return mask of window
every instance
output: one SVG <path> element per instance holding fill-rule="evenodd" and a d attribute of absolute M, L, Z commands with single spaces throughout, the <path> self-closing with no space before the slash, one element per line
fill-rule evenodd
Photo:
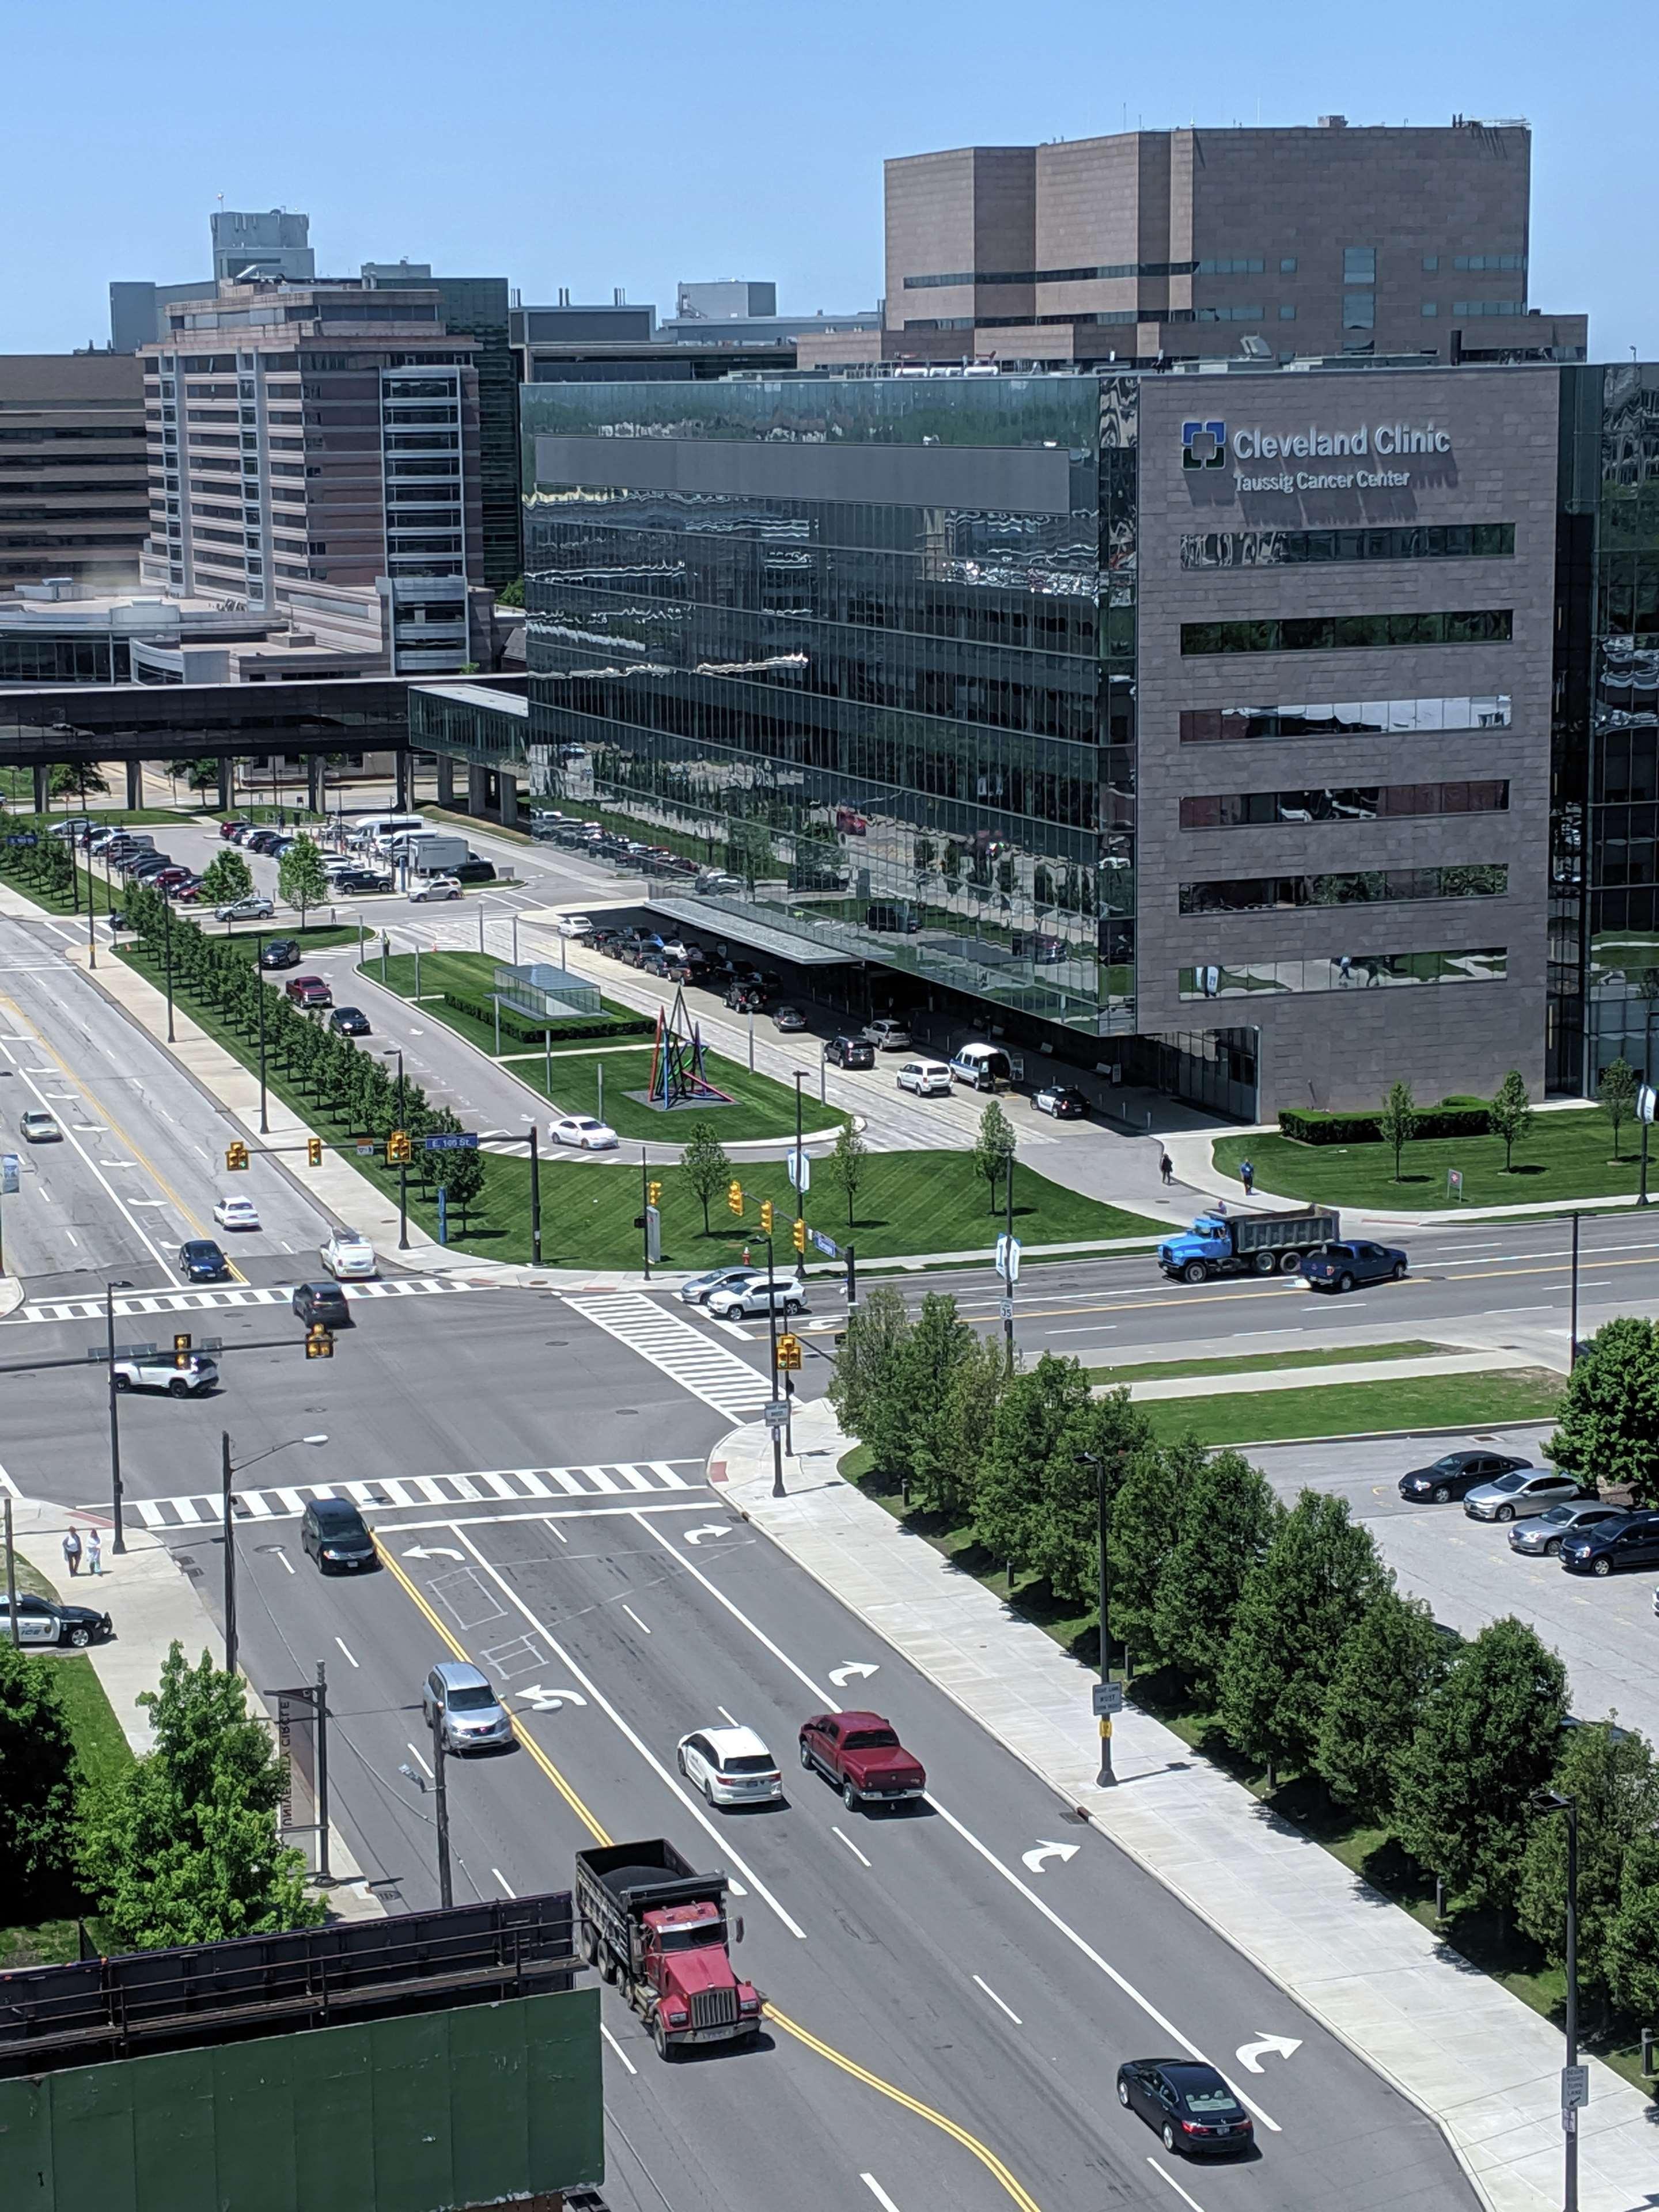
<path fill-rule="evenodd" d="M 1231 258 L 1201 259 L 1197 263 L 1194 273 L 1201 276 L 1264 273 L 1265 261 L 1261 257 L 1236 257 Z"/>
<path fill-rule="evenodd" d="M 1524 302 L 1510 301 L 1455 301 L 1452 313 L 1461 317 L 1496 316 L 1523 316 L 1528 312 Z"/>
<path fill-rule="evenodd" d="M 1458 255 L 1454 258 L 1454 268 L 1458 270 L 1473 272 L 1524 270 L 1527 265 L 1527 256 L 1518 252 Z"/>
<path fill-rule="evenodd" d="M 1368 292 L 1344 294 L 1342 311 L 1342 325 L 1345 330 L 1370 330 L 1374 328 L 1376 304 L 1374 295 Z"/>
<path fill-rule="evenodd" d="M 1182 744 L 1238 740 L 1288 739 L 1500 729 L 1511 726 L 1511 700 L 1508 695 L 1474 696 L 1181 710 L 1179 736 Z"/>
<path fill-rule="evenodd" d="M 1424 255 L 1421 261 L 1422 270 L 1425 273 L 1436 273 L 1439 270 L 1439 255 Z"/>
<path fill-rule="evenodd" d="M 1280 566 L 1366 561 L 1512 556 L 1515 550 L 1515 526 L 1498 523 L 1446 526 L 1394 526 L 1368 529 L 1187 533 L 1180 541 L 1182 568 Z"/>
<path fill-rule="evenodd" d="M 1292 304 L 1281 304 L 1278 310 L 1279 319 L 1282 321 L 1288 321 L 1295 319 L 1297 313 L 1296 307 Z"/>
<path fill-rule="evenodd" d="M 1181 624 L 1181 650 L 1183 656 L 1251 653 L 1374 648 L 1393 646 L 1499 642 L 1511 640 L 1513 617 L 1511 610 L 1498 609 L 1469 611 L 1271 618 Z"/>
<path fill-rule="evenodd" d="M 1279 267 L 1280 274 L 1295 274 L 1297 269 L 1297 261 L 1296 256 L 1281 257 L 1279 263 Z"/>
<path fill-rule="evenodd" d="M 1438 313 L 1438 303 L 1431 301 L 1425 301 L 1421 303 L 1420 313 L 1424 319 L 1437 319 Z"/>
<path fill-rule="evenodd" d="M 1376 280 L 1376 248 L 1370 246 L 1349 246 L 1343 249 L 1343 279 L 1345 285 L 1374 284 Z"/>
<path fill-rule="evenodd" d="M 1179 888 L 1179 911 L 1185 915 L 1507 895 L 1507 866 L 1480 864 L 1308 875 L 1232 878 L 1184 883 Z"/>
<path fill-rule="evenodd" d="M 1276 791 L 1184 796 L 1179 801 L 1179 820 L 1182 830 L 1382 820 L 1508 811 L 1510 786 L 1507 778 L 1480 781 L 1462 780 L 1399 785 L 1308 787 Z"/>
<path fill-rule="evenodd" d="M 1194 319 L 1199 322 L 1258 322 L 1266 319 L 1264 310 L 1261 305 L 1237 305 L 1234 306 L 1201 307 L 1194 310 Z"/>
<path fill-rule="evenodd" d="M 1298 994 L 1426 984 L 1468 983 L 1504 979 L 1507 967 L 1507 948 L 1489 948 L 1474 951 L 1420 951 L 1391 954 L 1326 954 L 1279 960 L 1254 961 L 1233 966 L 1212 965 L 1183 967 L 1177 971 L 1178 996 L 1185 1000 L 1201 1000 L 1266 993 Z"/>

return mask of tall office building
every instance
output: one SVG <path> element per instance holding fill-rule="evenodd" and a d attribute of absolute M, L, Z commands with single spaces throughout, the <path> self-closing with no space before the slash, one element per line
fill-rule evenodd
<path fill-rule="evenodd" d="M 118 280 L 110 283 L 110 349 L 117 353 L 132 353 L 167 335 L 163 306 L 168 301 L 213 299 L 219 282 L 251 270 L 268 278 L 309 279 L 314 276 L 314 253 L 308 245 L 308 216 L 280 210 L 258 214 L 218 210 L 210 217 L 213 276 L 171 284 L 147 280 Z"/>
<path fill-rule="evenodd" d="M 1310 128 L 1144 131 L 1034 146 L 963 148 L 888 161 L 885 169 L 885 325 L 877 347 L 852 336 L 815 337 L 801 350 L 803 366 L 894 357 L 1146 364 L 1235 352 L 1243 337 L 1268 360 L 1325 356 L 1583 360 L 1587 339 L 1583 316 L 1540 313 L 1528 300 L 1530 132 L 1525 123 L 1455 120 L 1449 128 L 1352 127 L 1334 115 Z"/>
<path fill-rule="evenodd" d="M 107 586 L 135 580 L 149 518 L 142 380 L 137 363 L 129 358 L 90 355 L 0 356 L 0 588 L 58 577 Z"/>
<path fill-rule="evenodd" d="M 378 589 L 387 604 L 392 670 L 453 670 L 471 658 L 469 588 L 483 580 L 478 398 L 473 340 L 447 330 L 437 286 L 372 287 L 352 281 L 220 285 L 214 300 L 168 302 L 167 337 L 143 350 L 149 471 L 150 532 L 143 580 L 192 596 L 227 595 L 254 607 L 325 608 L 328 586 Z"/>

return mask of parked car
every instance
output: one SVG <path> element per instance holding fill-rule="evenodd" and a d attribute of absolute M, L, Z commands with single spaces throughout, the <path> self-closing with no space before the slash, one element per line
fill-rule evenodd
<path fill-rule="evenodd" d="M 192 874 L 168 888 L 167 896 L 177 905 L 191 904 L 198 901 L 202 894 L 203 885 L 201 877 Z"/>
<path fill-rule="evenodd" d="M 361 1231 L 343 1225 L 333 1231 L 319 1250 L 320 1261 L 331 1275 L 337 1279 L 366 1279 L 374 1278 L 377 1270 L 377 1259 L 372 1242 Z"/>
<path fill-rule="evenodd" d="M 1057 1119 L 1086 1118 L 1089 1109 L 1088 1102 L 1084 1093 L 1074 1085 L 1058 1082 L 1045 1085 L 1034 1094 L 1032 1103 L 1035 1109 Z"/>
<path fill-rule="evenodd" d="M 25 1141 L 32 1144 L 62 1142 L 62 1130 L 58 1120 L 51 1112 L 35 1108 L 21 1113 L 19 1124 L 21 1133 Z"/>
<path fill-rule="evenodd" d="M 224 1279 L 229 1273 L 229 1264 L 222 1249 L 213 1239 L 200 1238 L 185 1241 L 179 1249 L 178 1264 L 186 1282 L 216 1282 Z"/>
<path fill-rule="evenodd" d="M 301 1518 L 301 1547 L 314 1559 L 320 1572 L 358 1572 L 378 1565 L 379 1560 L 373 1537 L 356 1505 L 338 1497 L 308 1500 Z"/>
<path fill-rule="evenodd" d="M 593 925 L 590 917 L 585 915 L 565 915 L 561 917 L 556 926 L 558 934 L 565 939 L 574 939 L 591 937 L 593 933 Z"/>
<path fill-rule="evenodd" d="M 1117 2069 L 1116 2086 L 1120 2104 L 1145 2119 L 1158 2134 L 1167 2152 L 1190 2154 L 1224 2154 L 1248 2151 L 1254 2144 L 1253 2119 L 1217 2069 L 1209 2063 L 1184 2057 L 1127 2061 Z"/>
<path fill-rule="evenodd" d="M 261 895 L 252 895 L 215 907 L 215 919 L 220 921 L 270 919 L 274 914 L 274 905 L 270 899 Z"/>
<path fill-rule="evenodd" d="M 69 1647 L 80 1649 L 107 1639 L 113 1631 L 111 1615 L 88 1607 L 64 1604 L 29 1593 L 19 1592 L 16 1598 L 17 1640 L 23 1647 Z M 13 1619 L 3 1586 L 0 1584 L 0 1643 L 10 1643 Z"/>
<path fill-rule="evenodd" d="M 945 1063 L 935 1060 L 921 1059 L 908 1060 L 900 1065 L 896 1076 L 896 1086 L 920 1097 L 949 1096 L 952 1087 L 951 1071 Z"/>
<path fill-rule="evenodd" d="M 912 1049 L 912 1041 L 906 1024 L 899 1018 L 884 1017 L 877 1018 L 866 1024 L 863 1034 L 877 1049 L 881 1051 L 908 1050 Z"/>
<path fill-rule="evenodd" d="M 1608 1520 L 1625 1517 L 1623 1509 L 1596 1499 L 1582 1498 L 1558 1503 L 1535 1516 L 1514 1522 L 1508 1533 L 1509 1547 L 1522 1555 L 1558 1557 L 1566 1535 L 1595 1527 Z"/>
<path fill-rule="evenodd" d="M 799 1007 L 785 1002 L 774 1008 L 771 1018 L 775 1029 L 781 1032 L 797 1033 L 805 1031 L 808 1026 L 805 1016 Z"/>
<path fill-rule="evenodd" d="M 1540 1512 L 1555 1504 L 1584 1499 L 1585 1492 L 1576 1478 L 1552 1469 L 1515 1469 L 1469 1490 L 1463 1501 L 1463 1510 L 1468 1517 L 1505 1523 Z"/>
<path fill-rule="evenodd" d="M 1361 1241 L 1328 1243 L 1304 1259 L 1301 1272 L 1311 1288 L 1328 1292 L 1347 1292 L 1359 1285 L 1389 1279 L 1402 1280 L 1407 1273 L 1408 1257 L 1403 1250 Z"/>
<path fill-rule="evenodd" d="M 213 1209 L 214 1220 L 222 1227 L 240 1231 L 258 1231 L 262 1225 L 255 1202 L 246 1197 L 221 1194 L 216 1200 Z"/>
<path fill-rule="evenodd" d="M 867 1038 L 837 1034 L 825 1043 L 823 1056 L 827 1061 L 847 1069 L 870 1069 L 874 1066 L 874 1047 Z"/>
<path fill-rule="evenodd" d="M 150 872 L 145 878 L 152 886 L 169 894 L 181 885 L 193 880 L 191 870 L 177 864 L 169 864 Z"/>
<path fill-rule="evenodd" d="M 296 1285 L 292 1293 L 292 1311 L 307 1325 L 318 1321 L 331 1328 L 350 1325 L 349 1305 L 337 1281 L 312 1281 Z"/>
<path fill-rule="evenodd" d="M 1401 1498 L 1442 1504 L 1465 1498 L 1472 1489 L 1510 1471 L 1526 1468 L 1532 1463 L 1523 1459 L 1482 1449 L 1465 1449 L 1449 1453 L 1425 1467 L 1409 1471 L 1399 1479 L 1397 1488 Z"/>
<path fill-rule="evenodd" d="M 775 1308 L 788 1317 L 808 1311 L 805 1284 L 796 1277 L 775 1276 L 769 1285 L 764 1271 L 755 1271 L 748 1281 L 709 1292 L 704 1302 L 709 1313 L 723 1319 L 763 1316 Z"/>
<path fill-rule="evenodd" d="M 332 889 L 342 896 L 356 896 L 388 892 L 393 888 L 391 874 L 359 868 L 342 869 L 332 879 Z"/>
<path fill-rule="evenodd" d="M 372 1035 L 371 1025 L 366 1015 L 356 1006 L 334 1007 L 331 1014 L 328 1026 L 341 1034 L 354 1036 Z"/>
<path fill-rule="evenodd" d="M 487 1677 L 477 1668 L 465 1662 L 444 1661 L 431 1668 L 422 1690 L 422 1711 L 428 1733 L 436 1726 L 447 1752 L 457 1754 L 477 1749 L 503 1747 L 515 1742 L 511 1718 L 500 1703 Z"/>
<path fill-rule="evenodd" d="M 765 994 L 758 985 L 750 982 L 739 982 L 732 985 L 725 994 L 724 1003 L 728 1008 L 740 1012 L 760 1012 L 764 1008 Z"/>
<path fill-rule="evenodd" d="M 459 899 L 463 896 L 462 887 L 453 874 L 441 874 L 426 878 L 411 885 L 407 894 L 409 902 L 438 902 Z"/>
<path fill-rule="evenodd" d="M 1643 1511 L 1626 1514 L 1565 1537 L 1559 1557 L 1565 1571 L 1605 1577 L 1620 1568 L 1659 1565 L 1659 1511 Z"/>
<path fill-rule="evenodd" d="M 567 1115 L 551 1121 L 549 1130 L 550 1140 L 556 1144 L 571 1145 L 584 1150 L 615 1149 L 620 1141 L 614 1128 L 591 1116 Z"/>
<path fill-rule="evenodd" d="M 178 1365 L 175 1356 L 156 1352 L 116 1359 L 113 1365 L 113 1382 L 118 1391 L 144 1389 L 160 1391 L 179 1399 L 198 1395 L 218 1385 L 217 1363 L 209 1356 L 191 1353 L 184 1366 Z"/>
<path fill-rule="evenodd" d="M 290 979 L 284 987 L 287 998 L 306 1009 L 328 1007 L 332 1004 L 331 988 L 323 977 L 314 975 L 303 975 Z"/>
<path fill-rule="evenodd" d="M 714 1291 L 738 1286 L 751 1279 L 757 1272 L 751 1267 L 740 1266 L 715 1268 L 689 1278 L 680 1287 L 678 1294 L 683 1303 L 691 1306 L 703 1306 Z M 761 1270 L 761 1279 L 764 1280 L 764 1272 Z"/>
<path fill-rule="evenodd" d="M 707 1728 L 683 1736 L 677 1747 L 677 1763 L 682 1775 L 702 1793 L 710 1808 L 781 1801 L 784 1795 L 781 1775 L 763 1741 L 752 1729 L 739 1725 Z"/>
<path fill-rule="evenodd" d="M 301 947 L 296 940 L 278 938 L 270 939 L 259 950 L 258 963 L 261 968 L 269 970 L 279 970 L 299 965 L 302 957 Z"/>
<path fill-rule="evenodd" d="M 219 834 L 222 839 L 229 840 L 234 837 L 239 831 L 244 831 L 252 825 L 241 817 L 230 817 L 220 821 Z"/>
<path fill-rule="evenodd" d="M 921 1762 L 904 1748 L 890 1723 L 874 1712 L 853 1711 L 817 1715 L 804 1723 L 799 1735 L 799 1760 L 805 1770 L 817 1771 L 839 1790 L 849 1810 L 866 1804 L 914 1802 L 926 1795 L 926 1775 Z"/>

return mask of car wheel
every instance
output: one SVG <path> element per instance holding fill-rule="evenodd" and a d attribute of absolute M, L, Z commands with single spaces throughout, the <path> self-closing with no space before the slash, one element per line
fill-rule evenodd
<path fill-rule="evenodd" d="M 1255 1263 L 1255 1271 L 1260 1275 L 1270 1275 L 1276 1271 L 1277 1263 L 1273 1254 L 1269 1251 L 1264 1250 L 1257 1255 Z"/>
<path fill-rule="evenodd" d="M 1559 1557 L 1561 1547 L 1560 1539 L 1547 1540 L 1545 1547 L 1546 1556 Z"/>
<path fill-rule="evenodd" d="M 1339 1291 L 1345 1293 L 1351 1291 L 1355 1285 L 1355 1279 L 1352 1273 L 1345 1272 L 1339 1279 L 1337 1285 Z"/>
<path fill-rule="evenodd" d="M 706 1802 L 710 1809 L 714 1809 L 715 1800 L 711 1780 L 706 1776 L 702 1786 L 702 1791 Z"/>
<path fill-rule="evenodd" d="M 1116 2091 L 1119 2102 L 1127 2110 L 1131 2103 L 1127 2084 L 1120 2078 L 1116 2086 Z"/>
<path fill-rule="evenodd" d="M 784 1311 L 787 1316 L 795 1316 L 803 1313 L 805 1310 L 802 1301 L 796 1299 L 790 1299 L 784 1302 Z"/>
<path fill-rule="evenodd" d="M 114 1379 L 114 1386 L 118 1392 L 125 1392 L 130 1390 L 132 1386 L 129 1377 L 118 1374 Z"/>
<path fill-rule="evenodd" d="M 1175 2134 L 1172 2124 L 1166 2120 L 1162 2128 L 1161 2136 L 1166 2152 L 1174 2154 L 1176 2148 Z"/>
<path fill-rule="evenodd" d="M 1612 1561 L 1605 1556 L 1596 1559 L 1593 1563 L 1592 1571 L 1595 1576 L 1605 1578 L 1611 1573 Z"/>
<path fill-rule="evenodd" d="M 659 2014 L 653 2022 L 653 2038 L 659 2056 L 665 2061 L 670 2061 L 675 2055 L 678 2047 L 669 2042 L 662 2016 Z"/>
<path fill-rule="evenodd" d="M 689 1778 L 689 1775 L 684 1747 L 678 1748 L 676 1757 L 678 1771 L 684 1777 Z"/>
<path fill-rule="evenodd" d="M 1449 1488 L 1443 1484 L 1436 1487 L 1432 1493 L 1432 1501 L 1442 1504 L 1449 1502 L 1451 1495 Z"/>
<path fill-rule="evenodd" d="M 812 1755 L 806 1742 L 803 1739 L 799 1745 L 800 1764 L 804 1769 L 811 1770 L 813 1764 Z"/>
<path fill-rule="evenodd" d="M 181 1378 L 176 1377 L 168 1383 L 168 1394 L 175 1398 L 184 1398 L 189 1395 L 189 1384 Z"/>
<path fill-rule="evenodd" d="M 1512 1522 L 1515 1516 L 1513 1508 L 1504 1504 L 1496 1509 L 1493 1518 L 1499 1523 L 1507 1523 Z"/>
<path fill-rule="evenodd" d="M 842 1789 L 842 1801 L 849 1811 L 857 1809 L 860 1802 L 858 1793 L 851 1781 L 844 1781 Z"/>
<path fill-rule="evenodd" d="M 1202 1261 L 1194 1261 L 1186 1264 L 1182 1271 L 1183 1279 L 1190 1285 L 1201 1284 L 1208 1279 L 1208 1269 Z"/>
<path fill-rule="evenodd" d="M 1403 1280 L 1407 1273 L 1407 1264 L 1403 1261 L 1396 1261 L 1391 1272 L 1391 1279 L 1396 1282 Z"/>
<path fill-rule="evenodd" d="M 76 1626 L 67 1632 L 64 1640 L 74 1648 L 82 1649 L 89 1645 L 91 1639 L 91 1632 L 85 1626 Z"/>

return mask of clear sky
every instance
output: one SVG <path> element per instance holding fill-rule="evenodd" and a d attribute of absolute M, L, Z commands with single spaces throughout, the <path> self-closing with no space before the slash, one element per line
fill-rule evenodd
<path fill-rule="evenodd" d="M 616 286 L 670 313 L 677 278 L 774 277 L 789 310 L 870 307 L 880 289 L 883 157 L 968 143 L 1024 143 L 1183 123 L 1304 125 L 1332 110 L 1356 123 L 1526 117 L 1535 133 L 1530 301 L 1547 310 L 1589 310 L 1593 357 L 1659 356 L 1651 124 L 1659 22 L 1654 0 L 1612 0 L 1587 11 L 1532 0 L 1397 0 L 1389 8 L 1290 0 L 1250 10 L 1206 0 L 1137 8 L 1086 0 L 542 0 L 500 8 L 443 0 L 288 0 L 274 8 L 130 0 L 0 0 L 4 204 L 0 351 L 58 350 L 107 337 L 107 282 L 121 276 L 181 281 L 210 273 L 207 217 L 213 207 L 302 209 L 326 272 L 405 255 L 452 274 L 506 274 L 528 300 L 610 299 Z"/>

